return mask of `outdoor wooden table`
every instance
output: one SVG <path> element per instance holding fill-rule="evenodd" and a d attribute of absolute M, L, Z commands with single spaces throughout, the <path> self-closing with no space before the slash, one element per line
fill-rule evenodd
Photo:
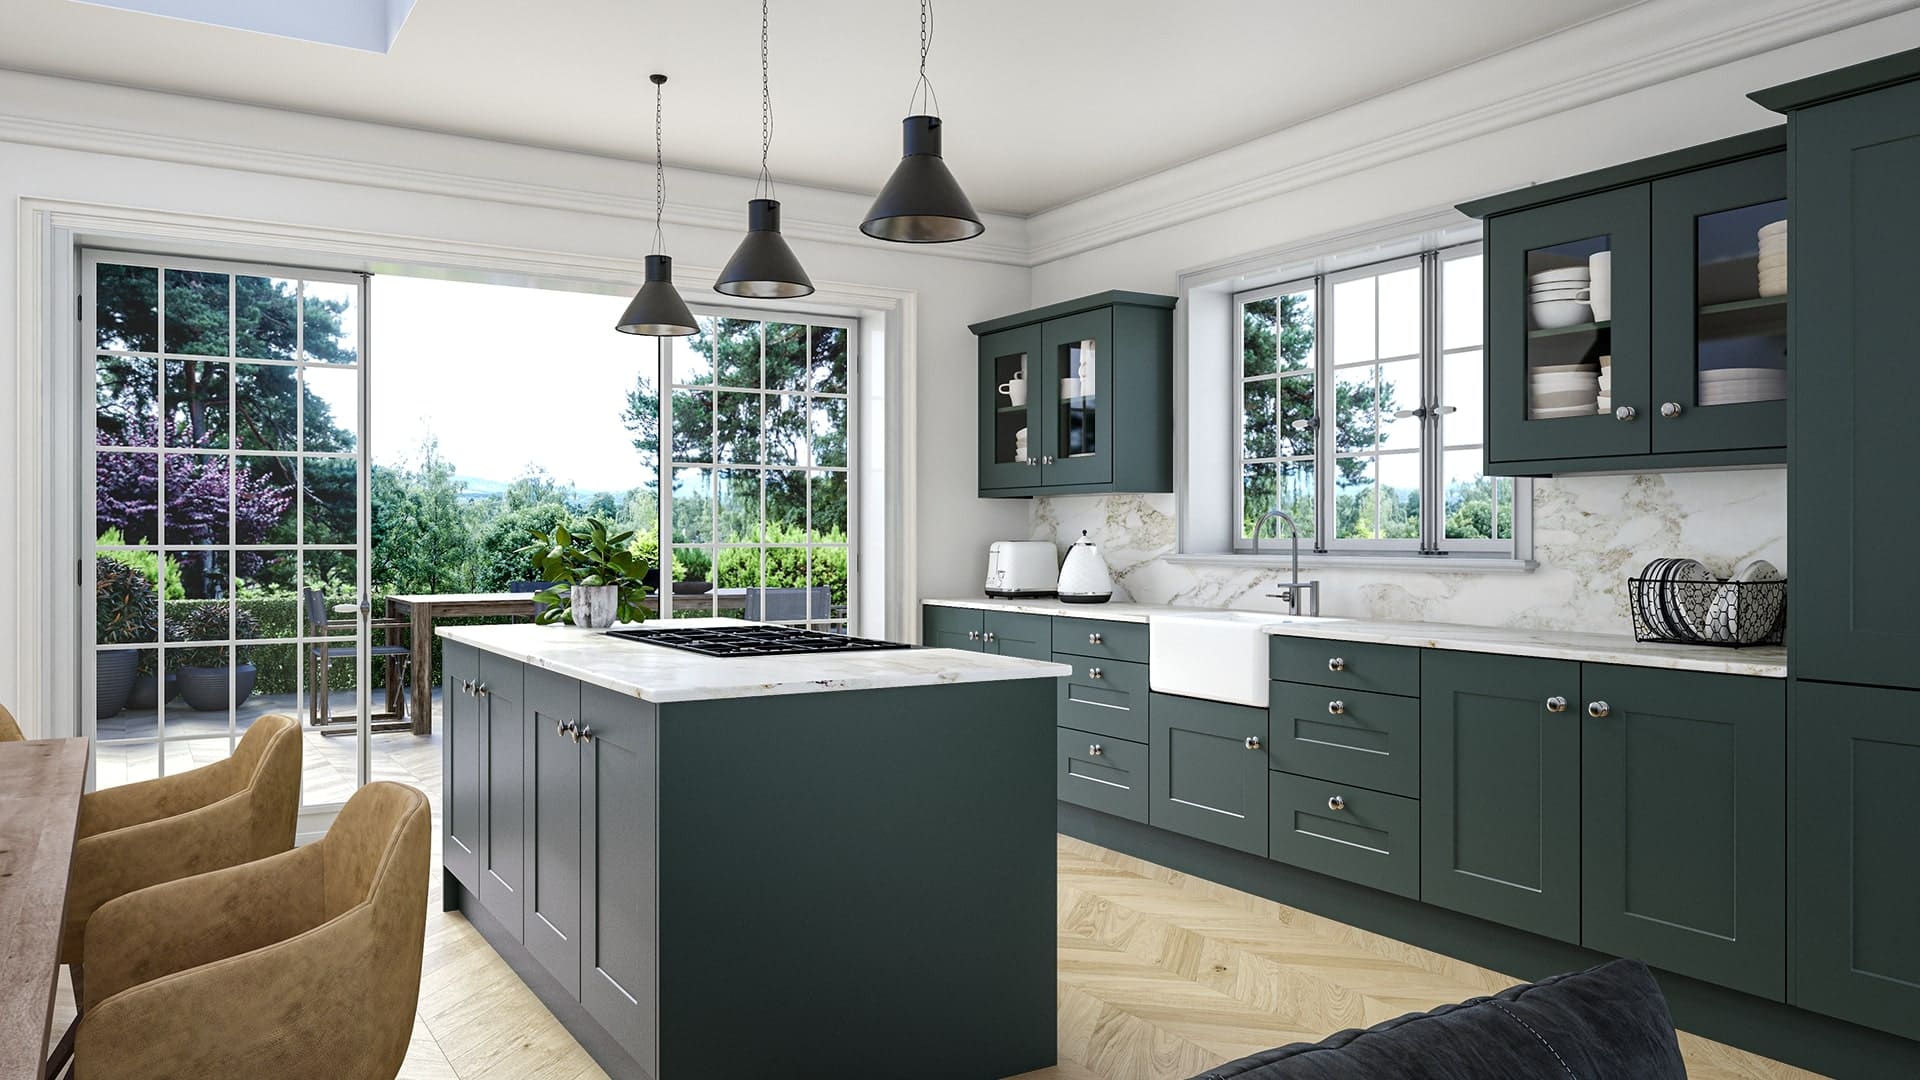
<path fill-rule="evenodd" d="M 0 1077 L 38 1078 L 44 1076 L 57 985 L 58 961 L 81 796 L 87 770 L 88 744 L 83 738 L 0 743 L 0 970 L 7 976 L 0 980 Z"/>
<path fill-rule="evenodd" d="M 457 594 L 405 594 L 389 596 L 385 602 L 389 618 L 409 617 L 410 623 L 412 732 L 416 735 L 432 734 L 432 660 L 433 624 L 437 619 L 491 616 L 513 616 L 531 618 L 536 610 L 532 593 L 493 592 Z"/>

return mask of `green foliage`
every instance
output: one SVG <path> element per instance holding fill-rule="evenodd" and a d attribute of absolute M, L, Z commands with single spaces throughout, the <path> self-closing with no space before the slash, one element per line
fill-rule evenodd
<path fill-rule="evenodd" d="M 614 586 L 619 588 L 617 618 L 622 621 L 640 621 L 646 617 L 642 580 L 647 570 L 630 546 L 636 535 L 631 531 L 612 533 L 605 522 L 597 518 L 588 518 L 584 532 L 574 532 L 561 523 L 548 532 L 534 531 L 532 542 L 519 550 L 530 560 L 538 579 L 555 583 L 555 587 L 540 591 L 536 597 L 547 605 L 536 618 L 542 624 L 572 620 L 570 586 Z"/>
<path fill-rule="evenodd" d="M 500 513 L 485 525 L 478 535 L 471 538 L 473 570 L 471 584 L 476 591 L 501 591 L 514 581 L 539 579 L 525 550 L 529 536 L 539 534 L 549 535 L 557 528 L 575 521 L 573 511 L 563 502 L 548 502 L 523 506 Z"/>
<path fill-rule="evenodd" d="M 158 606 L 154 585 L 142 570 L 125 562 L 102 555 L 96 561 L 96 617 L 98 640 L 101 644 L 128 644 L 155 641 Z"/>
<path fill-rule="evenodd" d="M 1456 482 L 1450 485 L 1447 494 L 1446 534 L 1449 538 L 1472 539 L 1507 538 L 1513 536 L 1513 489 L 1511 483 L 1504 484 L 1499 492 L 1498 531 L 1494 531 L 1495 517 L 1496 479 L 1491 477 L 1479 477 L 1471 482 Z"/>
<path fill-rule="evenodd" d="M 112 560 L 142 572 L 153 586 L 159 587 L 161 573 L 159 553 L 149 550 L 104 550 L 99 552 L 99 557 Z M 184 599 L 185 589 L 181 582 L 179 561 L 170 555 L 166 560 L 165 597 L 169 602 Z M 99 536 L 98 545 L 103 548 L 118 547 L 126 544 L 121 531 L 118 527 L 108 529 Z"/>
<path fill-rule="evenodd" d="M 372 469 L 372 579 L 384 593 L 430 593 L 466 591 L 471 581 L 474 547 L 460 503 L 462 484 L 455 479 L 452 465 L 440 456 L 437 441 L 429 439 L 423 447 L 419 467 L 398 469 L 375 465 Z"/>
<path fill-rule="evenodd" d="M 811 577 L 809 582 L 808 549 L 800 546 L 772 546 L 803 543 L 806 535 L 802 529 L 769 525 L 764 580 L 761 575 L 761 557 L 759 548 L 720 548 L 717 586 L 724 588 L 786 588 L 827 587 L 835 605 L 844 605 L 847 600 L 848 566 L 846 548 L 818 547 L 813 549 Z M 830 542 L 844 543 L 844 536 L 834 535 L 823 538 Z M 688 549 L 685 554 L 693 556 L 699 549 Z"/>

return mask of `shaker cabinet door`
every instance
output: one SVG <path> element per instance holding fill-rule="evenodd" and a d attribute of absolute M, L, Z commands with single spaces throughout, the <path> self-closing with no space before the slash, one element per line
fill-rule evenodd
<path fill-rule="evenodd" d="M 1268 852 L 1268 772 L 1265 745 L 1269 726 L 1267 710 L 1156 693 L 1150 696 L 1150 793 L 1149 824 L 1265 857 Z"/>
<path fill-rule="evenodd" d="M 1110 483 L 1113 479 L 1113 441 L 1117 434 L 1113 420 L 1114 383 L 1113 378 L 1113 308 L 1103 308 L 1043 323 L 1040 372 L 1045 385 L 1035 387 L 1047 412 L 1044 443 L 1038 444 L 1044 481 L 1051 487 Z"/>
<path fill-rule="evenodd" d="M 653 1076 L 660 1075 L 659 980 L 658 826 L 658 714 L 656 705 L 585 683 L 580 687 L 581 757 L 581 959 L 580 1000 L 587 1013 Z"/>
<path fill-rule="evenodd" d="M 452 642 L 444 643 L 443 676 L 444 727 L 442 733 L 443 759 L 443 864 L 467 890 L 478 890 L 481 831 L 481 739 L 480 702 L 470 691 L 478 676 L 478 651 L 472 647 Z"/>
<path fill-rule="evenodd" d="M 1572 661 L 1436 651 L 1423 654 L 1421 678 L 1421 900 L 1570 943 L 1580 940 L 1580 754 L 1581 750 L 1580 665 Z"/>
<path fill-rule="evenodd" d="M 1582 672 L 1582 697 L 1603 715 L 1582 714 L 1583 945 L 1773 1000 L 1784 1000 L 1786 971 L 1786 722 L 1785 680 L 1586 663 Z"/>
<path fill-rule="evenodd" d="M 529 793 L 530 778 L 525 751 L 521 663 L 484 652 L 480 654 L 477 687 L 484 743 L 481 778 L 483 844 L 480 855 L 478 895 L 485 909 L 508 928 L 516 941 L 524 941 L 522 888 L 525 880 L 525 801 Z"/>
<path fill-rule="evenodd" d="M 1920 503 L 1912 498 L 1911 436 L 1915 402 L 1920 400 L 1920 364 L 1915 358 L 1914 297 L 1920 293 L 1920 198 L 1915 198 L 1915 178 L 1920 176 L 1920 83 L 1910 83 L 1806 109 L 1793 118 L 1792 335 L 1794 354 L 1807 359 L 1794 373 L 1793 491 L 1790 501 L 1791 533 L 1813 556 L 1794 559 L 1789 629 L 1797 677 L 1920 689 L 1920 575 L 1914 571 L 1914 538 L 1920 534 Z"/>
<path fill-rule="evenodd" d="M 525 690 L 525 751 L 530 784 L 525 806 L 527 847 L 523 915 L 526 948 L 576 999 L 579 993 L 580 951 L 582 809 L 580 797 L 581 745 L 578 738 L 580 683 L 541 669 L 528 669 Z"/>
<path fill-rule="evenodd" d="M 983 635 L 987 651 L 991 653 L 1044 661 L 1052 661 L 1053 619 L 1049 616 L 1000 611 L 984 612 Z"/>
<path fill-rule="evenodd" d="M 1034 324 L 985 335 L 979 340 L 978 437 L 979 452 L 978 485 L 981 490 L 1005 491 L 1038 487 L 1043 483 L 1041 460 L 1049 414 L 1043 409 L 1038 391 L 1040 387 L 1041 327 Z"/>
<path fill-rule="evenodd" d="M 930 605 L 924 605 L 922 643 L 928 647 L 983 652 L 987 649 L 983 638 L 984 614 L 981 610 Z"/>

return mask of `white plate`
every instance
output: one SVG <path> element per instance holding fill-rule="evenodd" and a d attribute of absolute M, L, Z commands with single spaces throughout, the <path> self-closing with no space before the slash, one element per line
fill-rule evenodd
<path fill-rule="evenodd" d="M 1591 415 L 1595 415 L 1595 407 L 1586 405 L 1565 407 L 1530 409 L 1530 419 L 1552 419 Z"/>
<path fill-rule="evenodd" d="M 1530 375 L 1560 374 L 1597 374 L 1599 370 L 1598 364 L 1588 363 L 1537 366 L 1529 369 Z"/>
<path fill-rule="evenodd" d="M 1586 265 L 1575 266 L 1541 271 L 1530 274 L 1528 280 L 1530 285 L 1566 282 L 1586 282 L 1591 280 L 1591 268 Z"/>
<path fill-rule="evenodd" d="M 1783 236 L 1788 232 L 1789 219 L 1781 219 L 1760 227 L 1757 231 L 1759 237 Z"/>
<path fill-rule="evenodd" d="M 1758 625 L 1763 607 L 1752 590 L 1742 590 L 1736 583 L 1781 581 L 1785 576 L 1772 564 L 1764 560 L 1753 560 L 1741 566 L 1716 595 L 1708 616 L 1708 635 L 1716 640 L 1739 644 L 1760 640 L 1771 628 L 1771 619 L 1766 627 Z M 1744 604 L 1739 600 L 1744 592 L 1749 598 Z M 1743 614 L 1748 624 L 1743 634 L 1742 623 Z"/>
<path fill-rule="evenodd" d="M 1700 372 L 1700 379 L 1704 382 L 1749 379 L 1770 379 L 1777 378 L 1783 381 L 1786 377 L 1786 371 L 1780 368 L 1762 367 L 1732 367 L 1710 369 Z"/>

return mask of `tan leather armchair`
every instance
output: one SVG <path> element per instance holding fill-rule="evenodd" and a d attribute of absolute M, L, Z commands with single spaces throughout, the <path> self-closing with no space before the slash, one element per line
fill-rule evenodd
<path fill-rule="evenodd" d="M 24 741 L 24 734 L 11 713 L 4 706 L 0 706 L 0 743 L 9 742 Z"/>
<path fill-rule="evenodd" d="M 204 1080 L 271 1077 L 275 1080 L 392 1080 L 405 1059 L 418 999 L 429 874 L 431 814 L 425 795 L 405 785 L 377 781 L 356 792 L 322 840 L 263 860 L 147 888 L 113 900 L 99 909 L 87 936 L 85 1006 L 78 1032 L 75 1075 L 83 1080 Z"/>
<path fill-rule="evenodd" d="M 83 945 L 93 912 L 110 900 L 142 888 L 278 854 L 292 848 L 301 776 L 301 736 L 298 722 L 282 714 L 257 718 L 228 759 L 192 771 L 85 794 L 82 800 L 68 896 L 61 962 L 83 967 Z"/>

